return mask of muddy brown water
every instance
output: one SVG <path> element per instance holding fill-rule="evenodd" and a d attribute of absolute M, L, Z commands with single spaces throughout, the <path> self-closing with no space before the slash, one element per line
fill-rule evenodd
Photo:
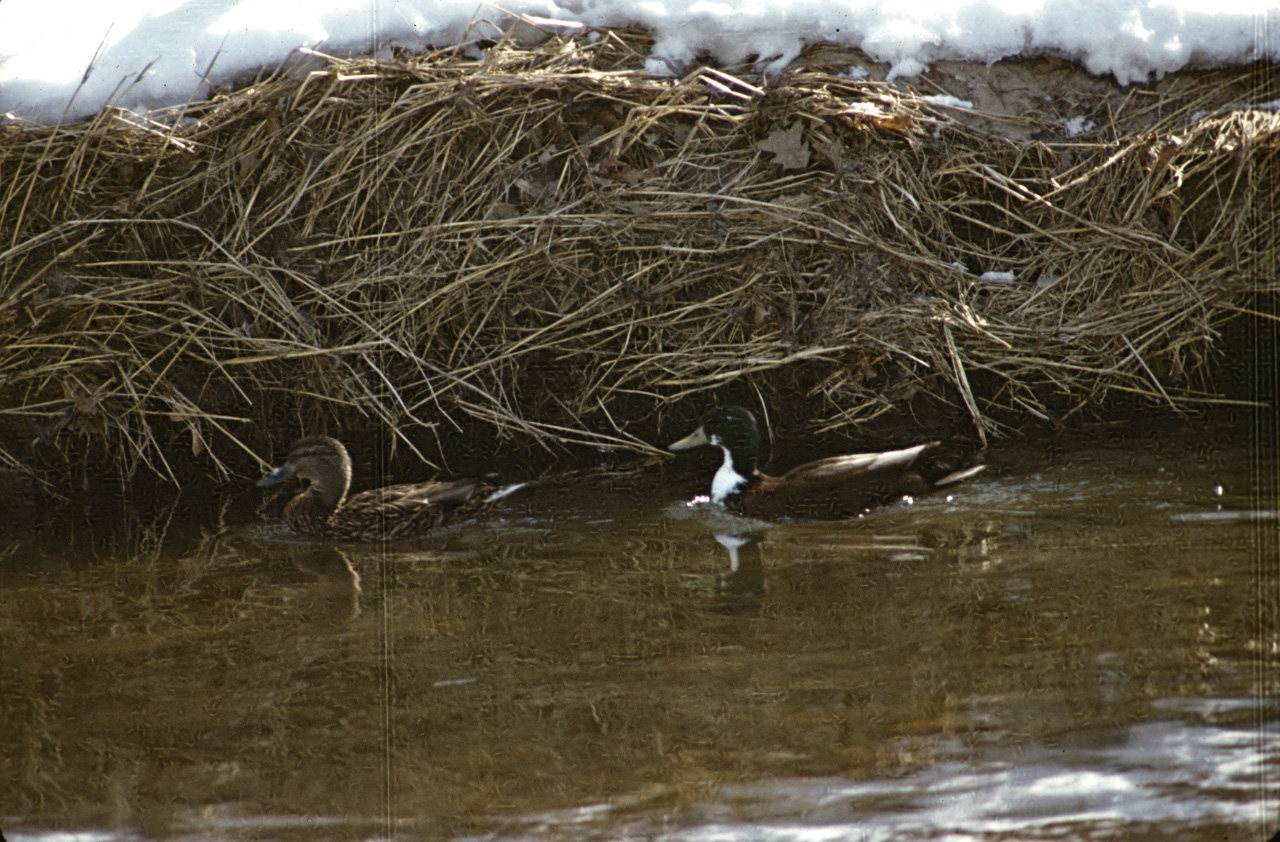
<path fill-rule="evenodd" d="M 1187 426 L 1155 433 L 1128 426 L 1098 428 L 1082 439 L 993 446 L 989 471 L 952 494 L 889 507 L 857 521 L 758 525 L 681 504 L 684 490 L 667 469 L 585 476 L 518 495 L 493 516 L 429 540 L 383 548 L 310 544 L 248 516 L 202 538 L 163 519 L 130 521 L 128 538 L 65 540 L 64 527 L 10 528 L 0 536 L 0 763 L 0 827 L 8 840 L 286 839 L 716 840 L 1268 839 L 1280 826 L 1280 639 L 1273 450 L 1240 425 Z"/>

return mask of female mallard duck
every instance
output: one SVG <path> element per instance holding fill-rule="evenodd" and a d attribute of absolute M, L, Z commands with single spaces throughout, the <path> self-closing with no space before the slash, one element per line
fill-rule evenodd
<path fill-rule="evenodd" d="M 938 443 L 930 442 L 901 450 L 830 457 L 803 464 L 778 477 L 766 475 L 757 468 L 760 437 L 755 415 L 742 407 L 728 406 L 712 410 L 692 434 L 668 446 L 671 451 L 681 451 L 704 445 L 720 447 L 725 459 L 711 481 L 710 500 L 754 518 L 791 517 L 809 519 L 839 519 L 860 515 L 873 506 L 955 484 L 982 471 L 982 464 L 948 472 L 914 465 L 921 454 Z"/>
<path fill-rule="evenodd" d="M 425 536 L 435 529 L 475 513 L 489 503 L 520 487 L 511 486 L 495 491 L 492 486 L 479 480 L 467 479 L 394 485 L 367 491 L 347 497 L 352 477 L 352 464 L 346 448 L 336 439 L 326 436 L 307 436 L 294 443 L 284 464 L 258 482 L 259 487 L 272 486 L 294 477 L 310 481 L 308 485 L 285 506 L 283 521 L 298 534 L 320 538 L 354 541 L 380 541 Z"/>

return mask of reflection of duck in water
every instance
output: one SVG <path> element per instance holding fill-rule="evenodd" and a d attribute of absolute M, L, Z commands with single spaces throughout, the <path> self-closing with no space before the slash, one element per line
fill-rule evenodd
<path fill-rule="evenodd" d="M 766 475 L 757 468 L 760 440 L 757 422 L 751 411 L 730 405 L 712 410 L 693 433 L 669 446 L 671 451 L 681 451 L 700 446 L 715 446 L 724 453 L 724 461 L 711 480 L 710 500 L 751 517 L 774 518 L 838 519 L 857 516 L 871 507 L 909 496 L 919 495 L 960 482 L 982 471 L 981 464 L 953 470 L 920 464 L 919 456 L 937 443 L 927 443 L 900 450 L 829 457 L 801 465 L 779 477 Z"/>
<path fill-rule="evenodd" d="M 308 485 L 286 505 L 283 515 L 283 521 L 299 535 L 349 541 L 380 541 L 425 536 L 435 529 L 478 513 L 487 505 L 519 487 L 511 486 L 497 490 L 480 480 L 468 479 L 393 485 L 367 491 L 347 497 L 352 477 L 352 463 L 344 445 L 328 436 L 308 436 L 294 443 L 284 464 L 258 482 L 261 487 L 272 486 L 294 477 L 309 481 Z"/>
<path fill-rule="evenodd" d="M 713 538 L 729 553 L 730 571 L 718 577 L 718 591 L 722 609 L 736 613 L 753 612 L 761 609 L 760 597 L 765 593 L 765 574 L 760 535 L 751 533 L 716 533 Z"/>
<path fill-rule="evenodd" d="M 316 544 L 289 547 L 289 556 L 297 568 L 315 577 L 316 581 L 305 588 L 309 597 L 308 614 L 313 621 L 338 623 L 356 619 L 360 614 L 361 579 L 350 560 L 342 551 L 331 546 Z"/>

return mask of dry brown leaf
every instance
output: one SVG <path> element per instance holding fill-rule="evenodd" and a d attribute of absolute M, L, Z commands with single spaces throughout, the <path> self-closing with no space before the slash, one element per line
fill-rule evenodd
<path fill-rule="evenodd" d="M 810 158 L 810 153 L 803 139 L 803 124 L 798 121 L 789 129 L 777 129 L 758 145 L 762 151 L 774 153 L 774 163 L 779 165 L 785 170 L 806 168 Z"/>
<path fill-rule="evenodd" d="M 1172 137 L 1165 140 L 1158 151 L 1155 169 L 1160 170 L 1168 166 L 1172 160 L 1177 154 L 1181 145 L 1181 141 L 1177 138 Z"/>
<path fill-rule="evenodd" d="M 875 118 L 872 121 L 877 128 L 885 130 L 904 132 L 909 128 L 912 122 L 910 115 L 903 113 L 891 114 Z"/>
<path fill-rule="evenodd" d="M 497 220 L 499 221 L 512 219 L 520 216 L 520 211 L 515 206 L 505 202 L 499 202 L 491 205 L 485 216 L 485 220 Z"/>
<path fill-rule="evenodd" d="M 72 410 L 76 413 L 87 415 L 96 414 L 99 410 L 101 402 L 100 388 L 96 387 L 91 390 L 74 377 L 66 377 L 63 381 L 64 396 L 72 403 Z"/>

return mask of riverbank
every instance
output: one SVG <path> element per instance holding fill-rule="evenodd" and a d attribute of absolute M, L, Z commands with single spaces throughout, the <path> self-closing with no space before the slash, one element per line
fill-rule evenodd
<path fill-rule="evenodd" d="M 1266 331 L 1277 310 L 1277 140 L 1276 67 L 1171 75 L 1151 86 L 1121 88 L 1051 59 L 939 68 L 911 84 L 839 77 L 850 52 L 814 46 L 779 79 L 707 66 L 676 80 L 643 75 L 645 34 L 601 33 L 581 39 L 407 55 L 389 61 L 309 59 L 242 88 L 144 120 L 117 111 L 55 130 L 10 127 L 0 134 L 0 332 L 0 462 L 56 488 L 88 475 L 250 476 L 301 432 L 372 441 L 442 472 L 535 447 L 647 452 L 714 402 L 767 403 L 788 434 L 887 430 L 902 423 L 964 431 L 983 441 L 1015 432 L 1024 423 L 1059 425 L 1122 399 L 1185 410 L 1222 398 L 1242 362 L 1224 359 L 1223 333 L 1249 317 Z"/>

